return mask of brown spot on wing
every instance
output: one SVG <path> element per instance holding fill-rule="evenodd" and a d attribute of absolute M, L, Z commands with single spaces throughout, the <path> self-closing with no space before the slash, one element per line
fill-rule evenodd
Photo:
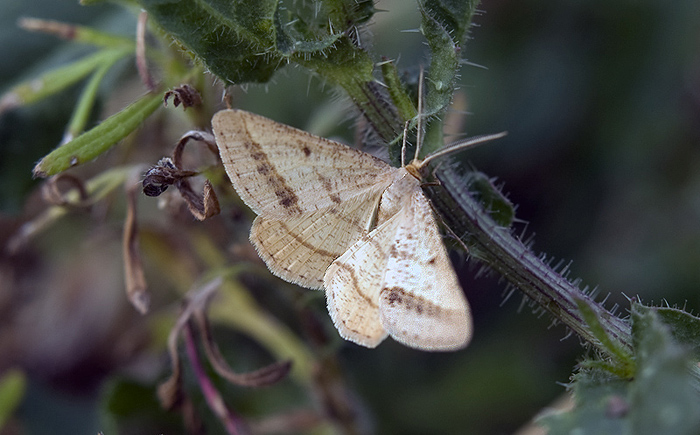
<path fill-rule="evenodd" d="M 419 296 L 417 296 L 408 292 L 402 288 L 397 286 L 389 288 L 386 287 L 381 290 L 380 294 L 386 301 L 390 307 L 403 306 L 406 310 L 413 311 L 420 315 L 425 314 L 429 316 L 435 316 L 439 315 L 441 308 L 433 303 Z"/>
<path fill-rule="evenodd" d="M 275 195 L 279 198 L 278 201 L 283 207 L 287 208 L 298 207 L 298 203 L 299 199 L 293 191 L 286 186 L 279 186 L 279 188 L 275 190 Z M 267 180 L 272 181 L 271 178 Z"/>
<path fill-rule="evenodd" d="M 260 163 L 262 164 L 258 165 L 256 169 L 258 173 L 262 174 L 260 175 L 265 175 L 269 174 L 272 168 L 271 167 L 268 163 Z"/>

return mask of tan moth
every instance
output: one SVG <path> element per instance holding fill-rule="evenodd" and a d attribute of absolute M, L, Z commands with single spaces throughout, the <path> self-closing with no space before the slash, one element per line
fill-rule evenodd
<path fill-rule="evenodd" d="M 400 168 L 393 167 L 372 155 L 244 111 L 223 109 L 214 116 L 212 124 L 222 161 L 235 189 L 243 201 L 258 215 L 251 228 L 250 239 L 271 271 L 282 279 L 313 289 L 325 288 L 329 313 L 341 336 L 362 346 L 375 347 L 389 335 L 407 346 L 424 350 L 455 350 L 466 346 L 471 337 L 472 327 L 469 307 L 451 264 L 429 203 L 421 190 L 418 170 L 437 154 Z M 460 148 L 501 136 L 491 135 L 472 139 L 460 144 Z"/>

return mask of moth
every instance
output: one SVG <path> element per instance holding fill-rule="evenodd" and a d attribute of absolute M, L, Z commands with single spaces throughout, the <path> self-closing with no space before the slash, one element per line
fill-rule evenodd
<path fill-rule="evenodd" d="M 239 110 L 222 110 L 213 117 L 212 126 L 222 161 L 236 191 L 244 202 L 258 215 L 252 224 L 250 239 L 269 269 L 284 280 L 313 289 L 325 289 L 329 314 L 340 335 L 348 340 L 373 349 L 388 336 L 410 347 L 434 351 L 457 350 L 467 345 L 473 332 L 469 307 L 451 264 L 429 202 L 422 192 L 419 170 L 428 160 L 413 162 L 403 167 L 393 167 L 371 155 L 337 142 L 322 138 L 251 113 Z M 472 143 L 487 141 L 501 135 L 473 138 Z"/>

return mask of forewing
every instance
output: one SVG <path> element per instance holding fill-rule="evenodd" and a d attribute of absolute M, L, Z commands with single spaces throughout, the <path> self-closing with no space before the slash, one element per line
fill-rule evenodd
<path fill-rule="evenodd" d="M 388 260 L 388 252 L 398 227 L 398 222 L 395 215 L 363 237 L 344 254 L 331 264 L 324 277 L 324 283 L 329 313 L 341 336 L 346 339 L 367 347 L 374 348 L 388 335 L 380 320 L 379 303 L 380 292 Z"/>
<path fill-rule="evenodd" d="M 339 143 L 315 136 L 300 130 L 281 124 L 264 117 L 240 110 L 221 110 L 212 118 L 212 125 L 223 164 L 238 194 L 249 207 L 258 214 L 267 214 L 282 217 L 312 212 L 339 204 L 366 189 L 379 185 L 388 186 L 397 169 L 368 154 Z"/>
<path fill-rule="evenodd" d="M 256 218 L 251 229 L 251 239 L 261 257 L 272 272 L 286 280 L 306 287 L 320 289 L 323 285 L 324 274 L 332 262 L 348 250 L 362 235 L 366 235 L 373 224 L 378 203 L 384 186 L 375 186 L 338 204 L 313 212 L 299 214 L 281 219 L 275 216 L 261 215 Z"/>
<path fill-rule="evenodd" d="M 466 346 L 471 336 L 472 327 L 468 304 L 453 269 L 442 240 L 429 204 L 419 187 L 416 186 L 405 206 L 396 217 L 397 225 L 393 240 L 388 241 L 391 247 L 386 264 L 386 272 L 379 297 L 379 311 L 382 325 L 394 339 L 408 346 L 425 350 L 454 350 Z"/>

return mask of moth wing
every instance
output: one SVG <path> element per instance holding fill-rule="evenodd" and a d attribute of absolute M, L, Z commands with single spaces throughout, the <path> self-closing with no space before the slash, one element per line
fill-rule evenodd
<path fill-rule="evenodd" d="M 326 292 L 328 310 L 334 324 L 343 338 L 373 349 L 388 336 L 380 320 L 379 300 L 381 287 L 386 270 L 389 250 L 399 224 L 397 216 L 393 216 L 380 225 L 367 235 L 363 236 L 344 254 L 330 265 L 324 276 L 324 285 Z"/>
<path fill-rule="evenodd" d="M 393 239 L 388 242 L 390 248 L 379 299 L 379 312 L 382 325 L 394 339 L 408 346 L 424 350 L 455 350 L 466 346 L 471 338 L 472 324 L 468 305 L 445 248 L 430 205 L 420 189 L 416 187 L 406 205 L 396 217 L 397 227 Z"/>
<path fill-rule="evenodd" d="M 251 229 L 251 239 L 259 254 L 274 274 L 286 280 L 306 287 L 320 289 L 323 285 L 324 274 L 333 261 L 345 253 L 363 234 L 367 234 L 376 217 L 376 209 L 385 186 L 378 185 L 371 188 L 338 204 L 316 211 L 281 218 L 274 216 L 261 215 L 256 218 Z"/>
<path fill-rule="evenodd" d="M 312 212 L 339 204 L 363 190 L 378 184 L 388 183 L 397 169 L 366 153 L 339 143 L 325 139 L 248 112 L 237 110 L 221 110 L 213 116 L 212 125 L 220 155 L 228 175 L 240 197 L 256 214 L 272 214 L 280 217 Z"/>

